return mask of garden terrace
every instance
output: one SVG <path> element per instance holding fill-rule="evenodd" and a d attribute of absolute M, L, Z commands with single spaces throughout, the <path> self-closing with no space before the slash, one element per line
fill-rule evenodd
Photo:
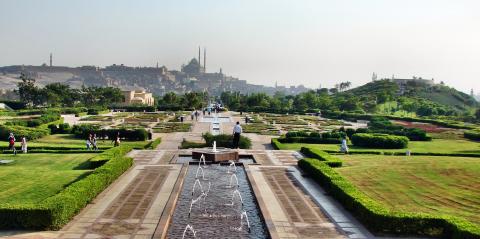
<path fill-rule="evenodd" d="M 336 170 L 371 198 L 379 202 L 392 210 L 400 212 L 422 212 L 437 216 L 448 215 L 463 218 L 480 226 L 480 182 L 480 165 L 477 158 L 457 157 L 413 156 L 407 158 L 403 156 L 357 155 L 339 155 L 343 162 L 344 166 Z"/>
<path fill-rule="evenodd" d="M 153 132 L 158 133 L 162 133 L 181 132 L 189 132 L 192 125 L 191 123 L 187 123 L 169 122 L 162 122 L 157 124 L 156 124 L 154 128 L 153 127 Z"/>
<path fill-rule="evenodd" d="M 71 183 L 82 178 L 91 171 L 88 161 L 96 155 L 95 153 L 75 154 L 57 154 L 53 153 L 37 154 L 19 154 L 17 156 L 9 155 L 0 155 L 1 159 L 6 160 L 14 160 L 12 164 L 0 166 L 0 182 L 0 205 L 6 203 L 34 203 L 39 202 L 57 193 L 62 190 Z"/>

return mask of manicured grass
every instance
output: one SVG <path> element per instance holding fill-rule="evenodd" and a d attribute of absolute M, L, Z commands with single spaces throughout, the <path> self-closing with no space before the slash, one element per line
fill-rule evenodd
<path fill-rule="evenodd" d="M 86 149 L 86 139 L 79 139 L 70 134 L 57 134 L 53 135 L 48 135 L 34 141 L 27 142 L 28 147 L 32 148 L 35 147 L 42 147 L 46 148 L 53 147 L 59 147 L 69 149 Z M 149 142 L 146 141 L 122 141 L 121 144 L 129 145 L 135 148 L 144 148 L 142 147 Z M 113 144 L 111 140 L 98 140 L 97 145 L 100 149 L 107 149 L 113 147 Z M 0 149 L 6 149 L 8 146 L 8 142 L 3 140 L 0 144 Z M 17 150 L 20 150 L 20 140 L 21 139 L 17 138 L 16 146 Z"/>
<path fill-rule="evenodd" d="M 423 212 L 436 215 L 451 215 L 463 218 L 480 225 L 480 178 L 480 162 L 478 158 L 458 157 L 412 156 L 407 159 L 403 156 L 363 155 L 342 155 L 338 157 L 344 160 L 343 167 L 335 169 L 371 198 L 380 202 L 393 210 L 404 212 Z"/>
<path fill-rule="evenodd" d="M 436 153 L 480 153 L 480 143 L 472 141 L 466 140 L 442 139 L 435 139 L 431 141 L 410 141 L 408 145 L 409 150 L 414 153 L 425 153 L 429 152 Z M 282 144 L 280 149 L 300 150 L 301 147 L 310 147 L 317 148 L 323 150 L 328 150 L 339 151 L 339 145 L 333 144 L 309 144 L 293 143 L 291 144 Z M 352 145 L 348 145 L 350 150 L 361 151 L 368 151 L 377 150 L 387 152 L 406 152 L 407 149 L 376 149 L 357 147 Z"/>
<path fill-rule="evenodd" d="M 0 204 L 5 203 L 29 203 L 38 202 L 61 191 L 64 187 L 91 171 L 86 168 L 84 163 L 97 154 L 46 154 L 18 154 L 17 156 L 9 155 L 0 155 L 0 159 L 9 160 L 16 160 L 12 163 L 7 165 L 0 165 Z"/>

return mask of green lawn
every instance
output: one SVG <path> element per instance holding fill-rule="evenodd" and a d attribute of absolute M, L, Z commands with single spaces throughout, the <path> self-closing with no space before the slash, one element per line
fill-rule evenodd
<path fill-rule="evenodd" d="M 441 153 L 480 153 L 480 143 L 472 141 L 466 140 L 444 139 L 435 139 L 431 141 L 410 141 L 408 148 L 411 152 L 424 153 L 428 152 Z M 300 150 L 301 147 L 307 147 L 305 146 L 316 148 L 323 150 L 339 150 L 339 145 L 335 144 L 311 144 L 293 143 L 291 144 L 283 144 L 281 149 Z M 376 149 L 357 147 L 352 145 L 348 145 L 350 150 L 367 151 L 376 150 L 394 152 L 404 152 L 408 149 Z"/>
<path fill-rule="evenodd" d="M 53 147 L 63 147 L 67 149 L 86 149 L 86 140 L 76 138 L 69 134 L 56 134 L 54 135 L 48 135 L 34 141 L 28 142 L 27 141 L 28 147 L 46 147 L 44 148 Z M 122 141 L 121 144 L 129 145 L 135 148 L 142 148 L 149 141 Z M 103 140 L 99 139 L 97 144 L 100 149 L 107 149 L 113 147 L 113 144 L 111 140 Z M 0 148 L 5 150 L 8 146 L 7 140 L 0 142 Z M 19 138 L 17 138 L 16 146 L 18 151 L 21 147 Z"/>
<path fill-rule="evenodd" d="M 452 215 L 464 218 L 472 222 L 480 225 L 480 162 L 478 158 L 456 157 L 414 156 L 407 159 L 403 156 L 363 155 L 341 155 L 340 158 L 344 160 L 344 166 L 336 170 L 349 180 L 370 197 L 381 202 L 389 208 L 400 211 L 409 212 L 423 212 L 438 215 Z"/>
<path fill-rule="evenodd" d="M 8 160 L 15 159 L 14 163 L 6 165 L 0 165 L 0 203 L 23 203 L 38 202 L 61 191 L 64 187 L 90 171 L 85 169 L 82 164 L 97 154 L 46 154 L 18 154 L 17 156 L 9 155 L 0 155 L 0 159 Z"/>

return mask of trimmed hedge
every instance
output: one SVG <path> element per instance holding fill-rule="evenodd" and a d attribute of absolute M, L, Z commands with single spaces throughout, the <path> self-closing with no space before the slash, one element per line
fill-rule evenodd
<path fill-rule="evenodd" d="M 213 141 L 216 141 L 216 146 L 219 147 L 231 148 L 232 147 L 233 139 L 233 135 L 226 134 L 212 135 L 211 133 L 207 133 L 203 135 L 203 137 L 207 146 L 211 146 L 213 145 Z M 252 145 L 251 140 L 247 137 L 241 135 L 240 138 L 239 143 L 239 147 L 242 149 L 250 149 Z"/>
<path fill-rule="evenodd" d="M 4 204 L 0 205 L 0 228 L 5 229 L 20 228 L 31 229 L 54 230 L 59 229 L 65 224 L 109 185 L 132 165 L 133 159 L 125 157 L 125 154 L 132 149 L 126 146 L 120 146 L 106 151 L 92 158 L 90 162 L 98 165 L 103 164 L 86 177 L 71 184 L 61 192 L 36 204 Z"/>
<path fill-rule="evenodd" d="M 406 136 L 399 136 L 383 134 L 374 134 L 362 133 L 358 133 L 353 135 L 351 140 L 353 145 L 362 147 L 373 148 L 394 149 L 398 149 L 407 148 L 409 140 Z"/>
<path fill-rule="evenodd" d="M 9 133 L 13 132 L 15 136 L 18 140 L 19 139 L 23 136 L 27 138 L 28 140 L 32 140 L 37 139 L 50 134 L 49 129 L 27 127 L 21 126 L 14 126 L 0 125 L 0 138 L 3 139 L 8 139 L 9 135 Z"/>
<path fill-rule="evenodd" d="M 342 140 L 343 139 L 337 138 L 330 138 L 310 137 L 291 137 L 287 138 L 281 137 L 282 138 L 278 138 L 278 141 L 282 143 L 296 143 L 315 144 L 340 144 Z"/>
<path fill-rule="evenodd" d="M 82 124 L 78 125 L 74 125 L 71 131 L 71 133 L 75 135 L 76 138 L 80 138 L 85 139 L 91 134 L 96 134 L 98 139 L 114 139 L 120 132 L 120 138 L 126 140 L 139 141 L 143 141 L 147 140 L 148 136 L 147 132 L 144 128 L 132 129 L 123 128 L 117 129 L 100 129 L 100 126 L 96 125 L 86 124 Z"/>
<path fill-rule="evenodd" d="M 301 153 L 310 158 L 314 158 L 325 162 L 328 166 L 333 167 L 341 167 L 343 163 L 342 162 L 339 158 L 333 156 L 321 150 L 307 147 L 302 147 L 300 151 Z"/>
<path fill-rule="evenodd" d="M 468 130 L 470 131 L 465 131 L 464 133 L 464 137 L 468 139 L 476 141 L 480 141 L 480 131 L 476 130 Z"/>
<path fill-rule="evenodd" d="M 340 175 L 332 168 L 325 163 L 316 159 L 305 158 L 298 162 L 298 166 L 307 173 L 328 192 L 359 220 L 372 231 L 383 234 L 408 235 L 432 236 L 456 239 L 480 239 L 480 227 L 472 223 L 460 218 L 446 216 L 440 217 L 427 214 L 394 212 L 386 208 L 360 191 L 351 183 Z"/>
<path fill-rule="evenodd" d="M 156 149 L 156 148 L 161 142 L 161 138 L 157 138 L 157 139 L 151 141 L 144 146 L 144 149 Z"/>
<path fill-rule="evenodd" d="M 272 138 L 271 140 L 271 144 L 274 149 L 276 150 L 280 150 L 282 147 L 282 143 L 277 140 L 279 139 L 275 138 Z"/>

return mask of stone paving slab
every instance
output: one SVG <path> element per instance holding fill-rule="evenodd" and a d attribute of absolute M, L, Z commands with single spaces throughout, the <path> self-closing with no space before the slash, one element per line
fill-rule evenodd
<path fill-rule="evenodd" d="M 266 199 L 271 205 L 267 207 L 274 223 L 276 232 L 280 238 L 327 238 L 331 239 L 338 238 L 346 238 L 345 233 L 338 227 L 334 224 L 330 222 L 329 218 L 325 215 L 303 190 L 299 187 L 296 180 L 292 177 L 288 171 L 288 167 L 277 167 L 258 166 L 251 167 L 254 175 L 256 184 L 260 189 L 262 197 L 266 196 Z"/>

